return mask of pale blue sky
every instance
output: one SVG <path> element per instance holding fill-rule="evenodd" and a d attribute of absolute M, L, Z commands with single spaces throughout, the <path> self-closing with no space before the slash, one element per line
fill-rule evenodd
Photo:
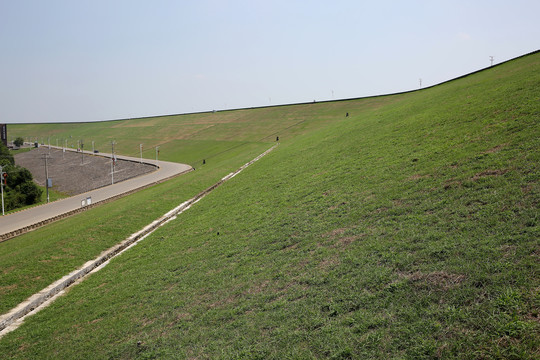
<path fill-rule="evenodd" d="M 540 0 L 370 1 L 281 1 L 240 1 L 196 0 L 190 1 L 138 0 L 0 0 L 0 123 L 91 121 L 293 103 L 356 97 L 418 89 L 420 77 L 425 87 L 489 66 L 491 54 L 498 63 L 540 48 Z"/>

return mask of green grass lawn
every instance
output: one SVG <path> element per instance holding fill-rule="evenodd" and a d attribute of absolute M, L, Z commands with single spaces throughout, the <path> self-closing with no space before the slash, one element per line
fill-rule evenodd
<path fill-rule="evenodd" d="M 10 151 L 14 157 L 16 154 L 23 153 L 33 150 L 29 147 L 23 147 L 25 148 L 20 148 L 15 150 L 11 149 L 10 150 Z"/>
<path fill-rule="evenodd" d="M 51 224 L 7 241 L 0 244 L 0 299 L 0 313 L 5 313 L 31 295 L 39 291 L 64 275 L 81 266 L 88 260 L 95 258 L 104 250 L 120 242 L 179 204 L 195 195 L 268 148 L 268 144 L 251 144 L 238 149 L 237 153 L 229 152 L 223 156 L 214 158 L 211 164 L 199 166 L 195 172 L 189 173 L 123 198 Z"/>
<path fill-rule="evenodd" d="M 540 297 L 538 207 L 540 191 L 540 55 L 536 53 L 453 82 L 409 94 L 341 102 L 238 111 L 176 118 L 180 123 L 209 124 L 211 116 L 221 116 L 212 128 L 167 142 L 172 159 L 212 159 L 195 172 L 1 244 L 0 256 L 34 245 L 33 253 L 55 247 L 72 251 L 56 265 L 82 262 L 98 250 L 83 250 L 93 242 L 101 242 L 95 249 L 112 245 L 239 165 L 266 149 L 277 132 L 284 142 L 275 150 L 91 277 L 0 340 L 0 354 L 6 358 L 250 358 L 335 358 L 486 358 L 538 358 Z M 0 257 L 2 279 L 16 271 L 15 280 L 36 272 L 9 258 L 26 259 L 26 254 Z M 138 128 L 148 121 L 165 122 L 165 118 L 134 120 Z M 70 230 L 72 234 L 61 241 L 57 234 Z M 35 246 L 49 237 L 52 243 Z M 212 132 L 220 125 L 224 132 Z M 259 118 L 279 121 L 258 122 Z"/>

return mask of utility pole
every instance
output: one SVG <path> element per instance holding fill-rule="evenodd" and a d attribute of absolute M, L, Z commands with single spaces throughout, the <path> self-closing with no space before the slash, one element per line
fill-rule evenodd
<path fill-rule="evenodd" d="M 490 56 L 491 67 L 492 65 L 493 67 L 494 56 Z"/>
<path fill-rule="evenodd" d="M 2 169 L 2 166 L 0 166 L 0 184 L 1 192 L 2 210 L 2 215 L 5 215 L 4 210 L 4 196 L 3 192 L 4 182 L 4 173 Z"/>
<path fill-rule="evenodd" d="M 140 144 L 140 162 L 142 165 L 142 150 L 143 144 Z"/>
<path fill-rule="evenodd" d="M 159 150 L 159 146 L 156 146 L 155 151 L 156 149 L 156 166 L 158 166 L 158 158 Z"/>
<path fill-rule="evenodd" d="M 84 145 L 82 141 L 80 142 L 81 152 L 82 156 L 81 165 L 84 165 Z"/>
<path fill-rule="evenodd" d="M 111 151 L 111 184 L 114 184 L 114 172 L 115 168 L 114 164 L 115 160 L 114 150 L 115 140 L 111 141 L 112 150 Z"/>
<path fill-rule="evenodd" d="M 44 153 L 43 158 L 45 161 L 45 167 L 46 183 L 46 187 L 47 203 L 49 203 L 49 186 L 48 167 L 48 162 L 49 154 L 45 154 Z"/>
<path fill-rule="evenodd" d="M 92 153 L 96 152 L 95 151 L 94 143 L 96 142 L 92 141 Z"/>

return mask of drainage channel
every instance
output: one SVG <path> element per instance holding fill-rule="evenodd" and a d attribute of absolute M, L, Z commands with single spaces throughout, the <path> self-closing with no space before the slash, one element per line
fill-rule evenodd
<path fill-rule="evenodd" d="M 54 301 L 57 297 L 62 295 L 68 287 L 81 282 L 88 275 L 99 270 L 108 264 L 110 260 L 132 247 L 159 228 L 175 218 L 220 185 L 237 175 L 246 168 L 276 148 L 278 143 L 269 149 L 241 167 L 237 170 L 227 175 L 215 184 L 171 210 L 139 231 L 131 235 L 125 240 L 109 249 L 102 252 L 96 259 L 86 262 L 83 266 L 58 280 L 39 292 L 33 295 L 21 303 L 4 315 L 0 316 L 0 338 L 19 327 L 23 322 L 24 318 L 33 315 Z"/>

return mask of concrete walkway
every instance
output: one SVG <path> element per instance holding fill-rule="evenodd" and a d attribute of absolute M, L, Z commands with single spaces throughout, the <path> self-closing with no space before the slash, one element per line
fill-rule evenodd
<path fill-rule="evenodd" d="M 1 216 L 0 210 L 0 241 L 13 237 L 7 235 L 19 230 L 24 229 L 27 231 L 49 222 L 54 219 L 58 219 L 68 214 L 79 211 L 83 208 L 88 207 L 90 198 L 90 204 L 94 204 L 122 195 L 175 176 L 193 170 L 191 166 L 184 164 L 162 161 L 143 159 L 144 163 L 155 165 L 157 166 L 157 170 L 149 174 L 127 180 L 71 197 L 59 200 L 51 203 L 38 206 L 7 215 Z M 139 162 L 139 158 L 128 157 L 117 155 L 117 159 Z M 99 155 L 110 158 L 111 154 L 101 153 Z M 90 155 L 90 152 L 84 152 Z"/>

